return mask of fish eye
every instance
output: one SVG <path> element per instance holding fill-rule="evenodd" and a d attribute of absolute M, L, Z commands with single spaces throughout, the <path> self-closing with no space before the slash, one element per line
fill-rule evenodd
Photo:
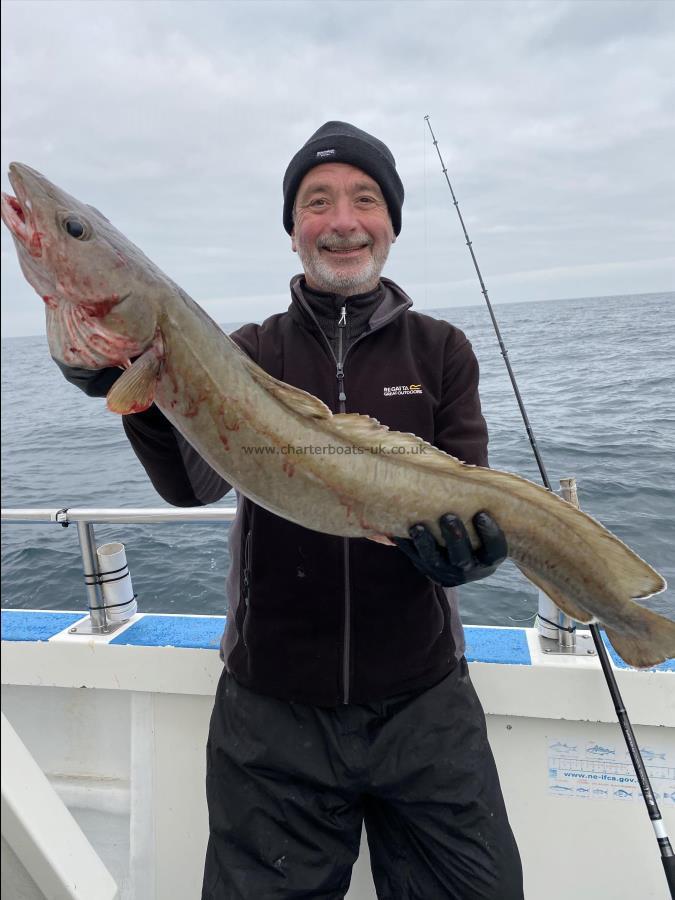
<path fill-rule="evenodd" d="M 57 226 L 62 229 L 71 237 L 79 241 L 88 241 L 92 236 L 92 229 L 88 217 L 72 209 L 60 209 L 56 211 L 56 218 Z"/>
<path fill-rule="evenodd" d="M 65 219 L 64 223 L 64 227 L 68 234 L 74 238 L 80 240 L 86 238 L 87 234 L 87 230 L 86 225 L 77 218 L 72 216 Z"/>

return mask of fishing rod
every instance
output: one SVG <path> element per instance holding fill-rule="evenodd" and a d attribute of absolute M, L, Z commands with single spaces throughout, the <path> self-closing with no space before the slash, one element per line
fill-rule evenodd
<path fill-rule="evenodd" d="M 627 711 L 620 692 L 599 627 L 591 622 L 589 627 L 619 722 L 655 834 L 672 900 L 675 900 L 675 855 L 662 818 Z M 486 287 L 448 173 L 430 122 L 430 116 L 425 117 L 455 207 L 492 322 L 526 430 L 544 485 L 549 491 L 553 491 L 526 411 Z"/>

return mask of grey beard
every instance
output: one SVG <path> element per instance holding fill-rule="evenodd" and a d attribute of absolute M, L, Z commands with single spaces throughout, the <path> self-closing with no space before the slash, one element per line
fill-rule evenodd
<path fill-rule="evenodd" d="M 297 249 L 298 255 L 302 263 L 305 274 L 318 289 L 330 293 L 336 293 L 346 296 L 363 293 L 376 287 L 381 273 L 388 256 L 389 248 L 379 252 L 374 252 L 370 259 L 358 271 L 344 272 L 332 268 L 326 259 L 321 256 L 318 248 L 314 246 L 308 248 L 298 244 Z"/>

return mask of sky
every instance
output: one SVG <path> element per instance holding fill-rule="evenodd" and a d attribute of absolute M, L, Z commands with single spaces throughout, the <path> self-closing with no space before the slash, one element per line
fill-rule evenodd
<path fill-rule="evenodd" d="M 2 190 L 12 192 L 6 176 L 9 161 L 28 163 L 77 198 L 96 207 L 222 324 L 257 321 L 288 306 L 288 280 L 301 269 L 281 223 L 283 174 L 290 159 L 319 126 L 331 119 L 346 120 L 382 139 L 392 149 L 406 192 L 401 233 L 384 271 L 411 295 L 417 309 L 436 309 L 484 302 L 424 117 L 429 114 L 493 304 L 675 290 L 675 2 L 577 2 L 350 2 L 126 0 L 8 0 L 2 3 Z M 11 237 L 2 226 L 2 329 L 5 336 L 44 333 L 44 305 L 21 276 Z"/>

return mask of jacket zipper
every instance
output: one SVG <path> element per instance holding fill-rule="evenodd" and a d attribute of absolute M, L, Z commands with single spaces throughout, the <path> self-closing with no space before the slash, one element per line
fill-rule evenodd
<path fill-rule="evenodd" d="M 302 306 L 314 322 L 336 364 L 336 374 L 338 386 L 339 413 L 346 413 L 346 394 L 344 390 L 344 362 L 354 346 L 374 331 L 366 331 L 354 340 L 343 355 L 343 341 L 344 329 L 347 325 L 346 310 L 346 302 L 341 308 L 338 323 L 338 356 L 336 357 L 331 344 L 323 331 L 310 307 L 303 299 L 299 298 Z M 343 704 L 348 704 L 350 700 L 351 611 L 351 601 L 349 581 L 350 566 L 349 549 L 349 538 L 343 538 L 343 555 L 345 572 L 344 583 L 344 630 L 342 670 Z M 380 325 L 377 330 L 389 323 L 389 319 Z"/>
<path fill-rule="evenodd" d="M 251 588 L 250 577 L 251 579 L 251 551 L 252 531 L 250 528 L 246 535 L 244 547 L 243 586 L 244 610 L 241 627 L 244 647 L 248 647 L 246 636 L 246 623 L 249 613 L 249 607 Z"/>
<path fill-rule="evenodd" d="M 350 693 L 351 634 L 351 608 L 349 538 L 343 538 L 344 578 L 344 620 L 342 673 L 343 677 L 343 701 L 345 705 L 349 703 Z M 338 385 L 338 400 L 340 413 L 346 413 L 346 395 L 344 389 L 343 337 L 347 323 L 347 310 L 345 302 L 341 309 L 338 324 L 338 357 L 336 361 L 336 373 Z"/>

